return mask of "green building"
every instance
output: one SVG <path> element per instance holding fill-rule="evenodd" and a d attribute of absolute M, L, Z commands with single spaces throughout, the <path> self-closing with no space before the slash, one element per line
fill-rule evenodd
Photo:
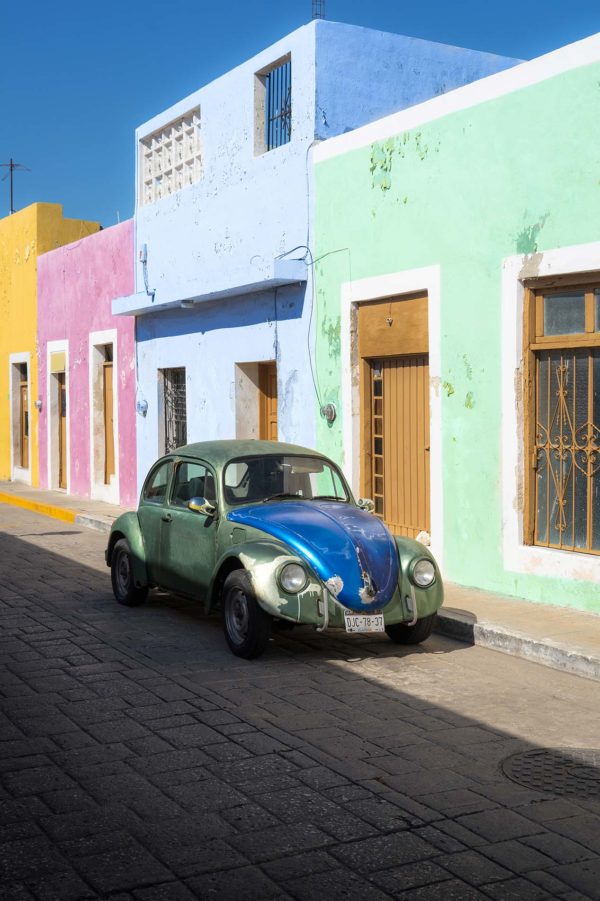
<path fill-rule="evenodd" d="M 357 492 L 374 498 L 377 510 L 395 532 L 429 540 L 449 581 L 600 613 L 600 34 L 331 139 L 316 148 L 315 316 L 317 372 L 321 404 L 336 403 L 336 421 L 319 420 L 318 447 L 342 463 Z"/>

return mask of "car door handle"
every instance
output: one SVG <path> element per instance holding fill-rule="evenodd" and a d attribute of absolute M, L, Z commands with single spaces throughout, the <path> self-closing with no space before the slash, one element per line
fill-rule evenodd
<path fill-rule="evenodd" d="M 171 514 L 168 513 L 161 516 L 162 521 L 169 523 L 172 521 L 172 517 Z"/>

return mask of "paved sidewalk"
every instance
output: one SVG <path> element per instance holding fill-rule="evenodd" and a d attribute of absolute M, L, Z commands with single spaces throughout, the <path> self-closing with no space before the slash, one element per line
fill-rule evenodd
<path fill-rule="evenodd" d="M 63 491 L 54 491 L 34 488 L 20 483 L 0 481 L 0 503 L 6 503 L 66 522 L 74 523 L 108 533 L 114 519 L 129 508 L 93 500 L 86 499 L 70 495 Z"/>
<path fill-rule="evenodd" d="M 446 600 L 436 626 L 437 632 L 467 643 L 479 645 L 520 657 L 580 676 L 600 681 L 600 616 L 548 605 L 531 603 L 524 600 L 445 583 Z M 101 502 L 78 498 L 62 492 L 33 489 L 18 483 L 0 482 L 0 501 L 103 532 L 109 532 L 112 522 L 125 508 Z"/>

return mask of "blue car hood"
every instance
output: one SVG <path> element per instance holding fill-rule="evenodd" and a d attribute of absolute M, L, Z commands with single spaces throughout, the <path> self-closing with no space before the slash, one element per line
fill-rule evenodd
<path fill-rule="evenodd" d="M 245 506 L 229 512 L 226 519 L 259 529 L 284 543 L 298 556 L 306 560 L 337 599 L 347 608 L 356 611 L 381 608 L 391 600 L 398 582 L 399 564 L 395 541 L 383 523 L 376 517 L 350 504 L 327 501 L 290 501 L 286 500 Z"/>

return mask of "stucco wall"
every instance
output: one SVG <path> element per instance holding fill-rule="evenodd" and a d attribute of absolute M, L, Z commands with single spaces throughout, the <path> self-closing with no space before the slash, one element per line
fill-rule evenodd
<path fill-rule="evenodd" d="M 439 285 L 439 316 L 434 324 L 441 355 L 441 370 L 430 391 L 433 402 L 441 405 L 441 434 L 432 427 L 432 446 L 438 444 L 444 515 L 436 527 L 443 536 L 443 560 L 447 579 L 543 601 L 600 611 L 600 560 L 582 554 L 569 579 L 561 578 L 573 555 L 541 549 L 536 562 L 514 570 L 506 547 L 519 539 L 510 517 L 520 517 L 519 460 L 510 458 L 517 444 L 520 369 L 518 363 L 523 331 L 517 301 L 509 312 L 510 291 L 518 291 L 519 275 L 550 273 L 548 259 L 572 246 L 585 246 L 585 267 L 600 268 L 600 195 L 600 147 L 589 137 L 597 133 L 599 63 L 572 69 L 586 54 L 600 58 L 600 39 L 564 51 L 564 74 L 542 75 L 554 67 L 538 60 L 496 77 L 499 84 L 509 84 L 509 92 L 484 102 L 497 89 L 483 81 L 471 91 L 456 92 L 376 127 L 383 140 L 369 144 L 367 130 L 355 140 L 358 148 L 316 163 L 317 211 L 317 337 L 318 374 L 323 387 L 338 403 L 341 415 L 331 430 L 318 426 L 318 445 L 342 462 L 349 455 L 344 443 L 344 417 L 349 415 L 348 404 L 344 409 L 340 333 L 343 328 L 342 297 L 363 279 L 411 273 L 417 285 L 420 273 L 436 272 Z M 518 362 L 507 370 L 505 360 L 512 355 Z M 535 83 L 521 87 L 530 71 Z M 511 288 L 508 272 L 517 265 Z M 405 119 L 406 129 L 390 126 Z"/>
<path fill-rule="evenodd" d="M 235 364 L 269 360 L 277 360 L 279 388 L 279 439 L 313 446 L 314 442 L 313 393 L 306 361 L 306 338 L 301 317 L 305 316 L 303 288 L 285 287 L 258 295 L 203 305 L 200 310 L 186 310 L 141 317 L 138 322 L 138 355 L 140 394 L 148 403 L 147 416 L 137 416 L 138 434 L 139 479 L 141 484 L 150 465 L 162 451 L 162 426 L 159 413 L 159 369 L 185 366 L 187 382 L 187 442 L 236 437 Z"/>
<path fill-rule="evenodd" d="M 47 355 L 48 341 L 68 341 L 68 415 L 70 471 L 69 492 L 89 498 L 91 486 L 90 457 L 89 333 L 117 330 L 117 362 L 114 375 L 115 391 L 118 386 L 118 468 L 120 502 L 133 505 L 137 497 L 135 425 L 135 364 L 134 319 L 126 317 L 112 317 L 111 307 L 112 299 L 133 290 L 133 219 L 41 256 L 38 262 L 38 287 L 39 299 L 38 338 L 39 392 L 44 404 L 39 417 L 40 483 L 48 488 L 48 429 L 49 425 Z"/>
<path fill-rule="evenodd" d="M 317 71 L 315 137 L 323 140 L 349 131 L 374 120 L 512 66 L 520 61 L 496 55 L 386 32 L 326 21 L 316 22 L 316 63 Z"/>
<path fill-rule="evenodd" d="M 33 402 L 39 397 L 36 346 L 36 333 L 38 308 L 36 273 L 39 254 L 97 231 L 99 227 L 97 223 L 62 218 L 62 205 L 37 203 L 0 220 L 0 479 L 11 479 L 9 354 L 29 354 L 29 408 L 30 428 L 29 451 L 31 484 L 38 485 L 38 414 Z"/>
<path fill-rule="evenodd" d="M 314 28 L 305 27 L 187 98 L 136 130 L 136 142 L 144 136 L 198 105 L 201 109 L 201 133 L 203 178 L 197 183 L 152 204 L 136 206 L 137 246 L 147 245 L 149 283 L 159 302 L 166 297 L 190 297 L 226 285 L 243 285 L 260 281 L 271 267 L 275 256 L 306 242 L 307 218 L 306 188 L 307 172 L 307 149 L 314 136 Z M 263 155 L 254 156 L 254 73 L 287 53 L 292 53 L 293 106 L 292 141 Z M 137 291 L 144 291 L 141 266 L 137 266 Z"/>

